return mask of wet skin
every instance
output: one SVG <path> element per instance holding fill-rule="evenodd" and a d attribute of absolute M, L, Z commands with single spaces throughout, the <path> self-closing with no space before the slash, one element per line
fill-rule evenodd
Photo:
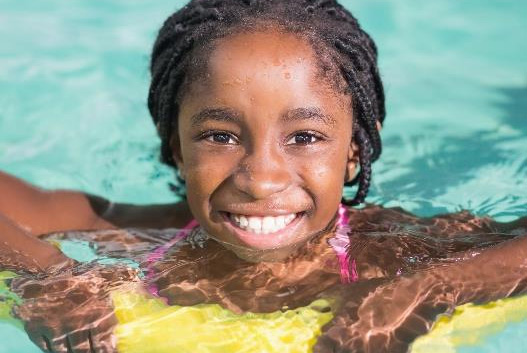
<path fill-rule="evenodd" d="M 319 73 L 315 53 L 309 44 L 295 36 L 274 31 L 239 34 L 219 41 L 212 52 L 204 78 L 192 83 L 188 92 L 181 100 L 177 134 L 172 143 L 174 159 L 186 183 L 188 204 L 194 216 L 205 230 L 241 258 L 251 261 L 273 261 L 283 259 L 293 250 L 326 228 L 335 215 L 341 196 L 344 182 L 353 172 L 355 165 L 354 153 L 351 142 L 352 130 L 351 96 L 337 92 L 330 81 Z M 259 234 L 241 229 L 228 219 L 230 214 L 261 217 L 295 214 L 297 218 L 283 230 L 270 234 Z"/>
<path fill-rule="evenodd" d="M 266 312 L 303 306 L 318 298 L 332 299 L 335 318 L 325 328 L 313 352 L 405 352 L 414 338 L 428 331 L 437 315 L 467 301 L 487 301 L 511 295 L 518 295 L 527 292 L 527 275 L 522 267 L 527 266 L 526 238 L 511 239 L 526 232 L 526 219 L 510 224 L 501 224 L 464 213 L 427 218 L 420 218 L 400 210 L 372 206 L 351 212 L 350 255 L 356 260 L 360 281 L 349 285 L 341 285 L 336 256 L 326 240 L 334 235 L 329 233 L 309 241 L 283 262 L 251 263 L 244 261 L 215 241 L 206 240 L 202 247 L 188 242 L 172 248 L 155 267 L 158 274 L 154 279 L 160 291 L 170 304 L 191 305 L 202 303 L 217 303 L 236 312 Z M 43 336 L 50 337 L 56 352 L 67 352 L 65 337 L 76 343 L 73 352 L 91 352 L 83 339 L 90 332 L 95 345 L 112 350 L 107 344 L 113 328 L 111 303 L 105 300 L 108 290 L 132 280 L 125 270 L 99 268 L 92 265 L 74 275 L 63 273 L 43 279 L 25 279 L 13 284 L 17 292 L 27 300 L 17 310 L 33 340 L 40 344 Z M 61 239 L 80 239 L 98 244 L 97 250 L 103 256 L 132 258 L 141 264 L 149 250 L 163 243 L 153 230 L 141 232 L 128 232 L 124 230 L 97 232 L 71 232 L 52 236 Z M 61 317 L 56 316 L 57 307 L 65 308 L 64 303 L 75 310 L 61 310 Z M 104 319 L 104 325 L 94 324 L 94 315 Z M 483 249 L 498 243 L 504 243 L 492 249 Z"/>

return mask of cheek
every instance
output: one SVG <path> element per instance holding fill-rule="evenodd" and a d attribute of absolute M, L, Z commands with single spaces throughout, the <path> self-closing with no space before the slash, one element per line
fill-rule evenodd
<path fill-rule="evenodd" d="M 209 228 L 211 214 L 210 201 L 213 194 L 221 185 L 224 178 L 224 174 L 221 168 L 214 168 L 214 167 L 197 163 L 189 165 L 187 172 L 186 183 L 186 200 L 193 216 L 209 233 L 216 234 L 216 230 Z"/>
<path fill-rule="evenodd" d="M 301 168 L 301 175 L 307 187 L 314 197 L 316 209 L 316 218 L 323 223 L 330 220 L 333 216 L 341 199 L 344 181 L 346 162 L 346 156 L 337 149 L 331 153 L 325 153 L 310 160 L 317 162 L 305 163 Z"/>
<path fill-rule="evenodd" d="M 186 184 L 187 188 L 187 198 L 190 203 L 203 203 L 208 201 L 210 197 L 218 188 L 232 173 L 232 171 L 235 167 L 237 162 L 234 156 L 221 153 L 216 153 L 212 150 L 204 150 L 198 147 L 194 147 L 184 152 Z"/>

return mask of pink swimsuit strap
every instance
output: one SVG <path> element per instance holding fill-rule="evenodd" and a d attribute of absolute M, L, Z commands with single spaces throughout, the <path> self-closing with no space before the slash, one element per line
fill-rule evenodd
<path fill-rule="evenodd" d="M 339 264 L 341 282 L 345 284 L 354 282 L 358 280 L 358 273 L 356 269 L 356 263 L 355 259 L 349 260 L 349 253 L 350 241 L 348 233 L 349 231 L 349 217 L 348 210 L 340 203 L 338 211 L 337 229 L 336 234 L 329 242 L 336 254 Z M 148 291 L 155 296 L 159 298 L 159 291 L 153 280 L 155 276 L 155 271 L 153 265 L 164 257 L 167 251 L 174 245 L 189 235 L 193 229 L 199 225 L 196 220 L 192 220 L 179 232 L 171 240 L 155 249 L 152 253 L 149 254 L 146 260 L 147 264 L 147 269 L 146 278 L 149 283 L 148 287 Z"/>
<path fill-rule="evenodd" d="M 159 298 L 159 291 L 156 284 L 152 280 L 155 276 L 154 264 L 163 258 L 168 250 L 175 244 L 181 240 L 185 238 L 191 233 L 192 229 L 199 225 L 197 221 L 193 219 L 180 231 L 171 240 L 155 249 L 154 251 L 149 254 L 146 260 L 147 264 L 146 278 L 148 283 L 148 291 L 155 296 Z"/>
<path fill-rule="evenodd" d="M 330 239 L 329 242 L 336 253 L 339 263 L 341 282 L 345 284 L 358 281 L 359 277 L 357 272 L 355 259 L 349 259 L 349 252 L 351 244 L 349 234 L 350 229 L 349 222 L 349 210 L 341 204 L 339 206 L 338 213 L 337 228 L 335 237 Z"/>

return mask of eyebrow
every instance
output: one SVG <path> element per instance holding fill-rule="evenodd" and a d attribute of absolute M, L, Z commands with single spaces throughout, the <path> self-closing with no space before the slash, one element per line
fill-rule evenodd
<path fill-rule="evenodd" d="M 191 126 L 196 126 L 201 124 L 209 120 L 225 122 L 241 123 L 241 117 L 239 113 L 231 109 L 225 108 L 207 108 L 191 116 Z"/>
<path fill-rule="evenodd" d="M 207 108 L 202 110 L 191 117 L 191 126 L 195 127 L 209 120 L 224 122 L 241 123 L 242 118 L 240 113 L 232 109 L 226 108 Z M 280 117 L 283 122 L 288 122 L 312 120 L 328 125 L 334 125 L 336 122 L 334 118 L 328 115 L 322 113 L 321 109 L 316 107 L 309 107 L 296 108 L 288 111 Z"/>
<path fill-rule="evenodd" d="M 297 121 L 314 120 L 322 123 L 326 125 L 333 125 L 337 122 L 332 116 L 322 113 L 321 109 L 316 107 L 309 107 L 305 108 L 298 108 L 290 110 L 282 116 L 282 121 L 288 122 Z"/>

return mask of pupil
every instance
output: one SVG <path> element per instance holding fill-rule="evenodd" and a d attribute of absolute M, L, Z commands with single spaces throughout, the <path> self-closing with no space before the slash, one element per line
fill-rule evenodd
<path fill-rule="evenodd" d="M 221 143 L 228 143 L 230 138 L 229 137 L 227 134 L 216 134 L 213 136 L 213 140 L 216 142 Z"/>
<path fill-rule="evenodd" d="M 297 135 L 295 138 L 295 142 L 299 144 L 306 144 L 310 142 L 310 136 L 306 134 L 300 134 L 302 135 Z"/>

